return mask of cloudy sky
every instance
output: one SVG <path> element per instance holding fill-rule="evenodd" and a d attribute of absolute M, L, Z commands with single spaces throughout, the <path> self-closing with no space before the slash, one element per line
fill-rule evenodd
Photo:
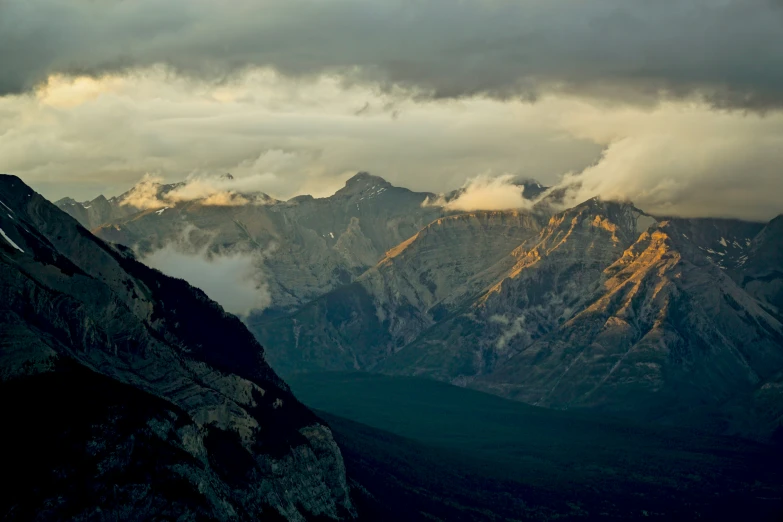
<path fill-rule="evenodd" d="M 580 181 L 575 199 L 597 196 L 629 198 L 651 212 L 767 219 L 783 211 L 783 1 L 775 0 L 333 0 L 0 0 L 0 171 L 17 174 L 48 197 L 112 195 L 125 191 L 147 173 L 171 181 L 231 172 L 247 186 L 284 198 L 301 193 L 329 195 L 357 170 L 366 170 L 413 189 L 441 192 L 480 179 L 536 178 L 547 184 Z"/>

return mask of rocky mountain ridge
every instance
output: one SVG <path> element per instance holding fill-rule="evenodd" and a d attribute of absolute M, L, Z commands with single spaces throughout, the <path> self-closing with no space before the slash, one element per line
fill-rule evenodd
<path fill-rule="evenodd" d="M 14 176 L 1 175 L 0 180 L 0 325 L 0 394 L 6 415 L 2 443 L 24 457 L 4 469 L 13 484 L 2 498 L 0 509 L 9 520 L 41 519 L 108 520 L 168 515 L 183 519 L 240 520 L 339 520 L 355 518 L 341 455 L 328 427 L 298 401 L 265 361 L 263 349 L 240 321 L 184 281 L 172 279 L 139 263 L 129 249 L 105 244 Z"/>

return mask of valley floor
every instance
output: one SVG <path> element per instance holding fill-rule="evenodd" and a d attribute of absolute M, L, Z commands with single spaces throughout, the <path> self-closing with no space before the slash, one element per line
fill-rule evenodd
<path fill-rule="evenodd" d="M 777 521 L 783 517 L 783 454 L 772 447 L 734 438 L 709 436 L 680 429 L 644 426 L 615 418 L 543 409 L 430 380 L 359 373 L 298 374 L 287 378 L 295 393 L 329 422 L 343 451 L 348 472 L 360 486 L 354 485 L 368 520 L 500 521 L 505 520 L 734 520 Z"/>

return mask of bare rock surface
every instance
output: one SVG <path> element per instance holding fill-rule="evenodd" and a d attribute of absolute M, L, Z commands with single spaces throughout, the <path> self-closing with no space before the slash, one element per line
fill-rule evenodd
<path fill-rule="evenodd" d="M 109 520 L 167 516 L 181 520 L 338 520 L 355 518 L 341 455 L 328 427 L 299 402 L 265 361 L 263 349 L 244 325 L 197 289 L 138 263 L 129 249 L 107 245 L 15 177 L 2 175 L 0 179 L 0 231 L 0 399 L 4 412 L 3 447 L 21 457 L 16 464 L 7 462 L 4 470 L 11 483 L 0 499 L 0 510 L 8 520 Z"/>

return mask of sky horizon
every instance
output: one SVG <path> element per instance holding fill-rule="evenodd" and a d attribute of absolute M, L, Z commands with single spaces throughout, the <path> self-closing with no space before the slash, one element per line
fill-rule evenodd
<path fill-rule="evenodd" d="M 297 194 L 329 195 L 357 171 L 367 171 L 412 190 L 438 193 L 476 184 L 491 184 L 498 199 L 514 201 L 514 186 L 501 181 L 524 176 L 548 185 L 580 184 L 573 201 L 596 196 L 629 199 L 652 213 L 766 220 L 783 212 L 783 113 L 783 3 L 777 0 L 595 1 L 476 0 L 415 2 L 411 0 L 237 0 L 230 9 L 209 0 L 174 0 L 163 5 L 153 1 L 11 0 L 0 4 L 0 67 L 0 171 L 18 175 L 52 200 L 67 196 L 80 200 L 122 193 L 148 174 L 172 182 L 230 172 L 246 186 L 284 200 Z"/>

